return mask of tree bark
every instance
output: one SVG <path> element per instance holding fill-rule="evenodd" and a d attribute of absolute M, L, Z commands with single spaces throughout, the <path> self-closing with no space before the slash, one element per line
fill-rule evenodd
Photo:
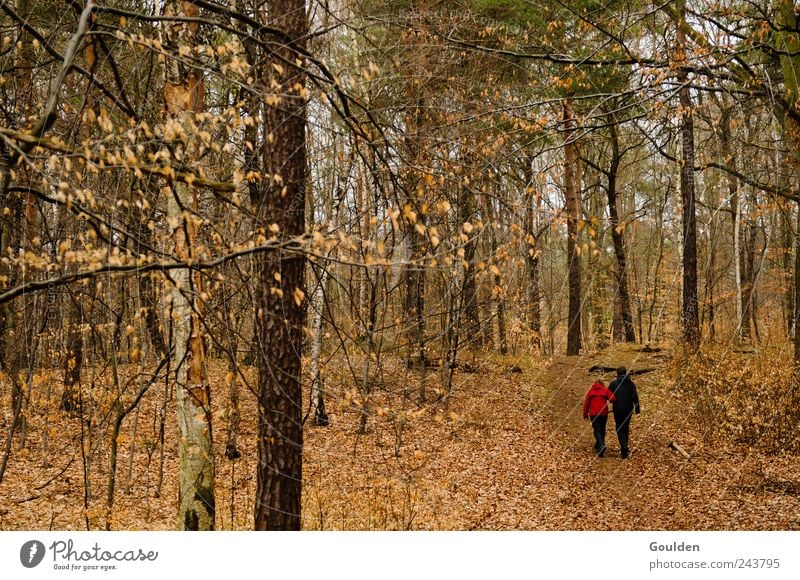
<path fill-rule="evenodd" d="M 793 279 L 795 291 L 794 292 L 794 314 L 793 327 L 794 331 L 793 340 L 793 358 L 797 376 L 800 379 L 800 205 L 796 212 L 795 236 L 794 243 L 795 246 L 794 251 L 795 256 L 794 267 L 794 274 Z"/>
<path fill-rule="evenodd" d="M 576 153 L 574 121 L 571 103 L 568 99 L 563 101 L 563 121 L 567 131 L 564 143 L 565 156 L 564 167 L 564 178 L 566 205 L 567 229 L 567 260 L 569 295 L 567 345 L 566 356 L 579 355 L 582 345 L 581 319 L 582 309 L 582 281 L 581 262 L 578 227 L 581 215 L 581 203 L 576 180 L 577 157 Z"/>
<path fill-rule="evenodd" d="M 318 426 L 329 426 L 329 419 L 325 410 L 324 395 L 324 384 L 322 378 L 320 365 L 323 341 L 323 329 L 325 302 L 325 296 L 329 275 L 330 264 L 323 263 L 320 276 L 312 295 L 312 322 L 311 327 L 312 337 L 311 352 L 309 366 L 309 373 L 311 377 L 311 401 L 314 418 L 314 423 Z"/>
<path fill-rule="evenodd" d="M 475 347 L 482 347 L 484 336 L 481 324 L 479 308 L 475 263 L 476 241 L 472 235 L 467 234 L 468 238 L 464 245 L 464 278 L 462 286 L 463 295 L 461 308 L 463 308 L 464 328 L 469 344 Z M 459 191 L 459 220 L 462 224 L 471 220 L 473 216 L 473 203 L 472 192 L 462 185 Z"/>
<path fill-rule="evenodd" d="M 542 348 L 541 325 L 542 321 L 540 257 L 541 253 L 539 246 L 540 240 L 547 229 L 548 223 L 543 227 L 537 227 L 542 198 L 534 186 L 534 178 L 531 158 L 524 158 L 523 173 L 526 187 L 524 224 L 525 228 L 525 238 L 527 249 L 525 256 L 528 267 L 528 287 L 529 315 L 528 326 L 533 335 L 534 344 L 540 349 Z"/>
<path fill-rule="evenodd" d="M 755 269 L 755 245 L 756 231 L 754 225 L 748 222 L 745 226 L 743 240 L 744 244 L 741 250 L 741 279 L 742 307 L 741 318 L 739 322 L 740 328 L 740 334 L 742 341 L 747 342 L 751 341 L 752 337 L 751 327 Z"/>
<path fill-rule="evenodd" d="M 800 17 L 795 10 L 795 0 L 776 0 L 776 22 L 780 30 L 777 35 L 779 48 L 782 52 L 780 59 L 783 76 L 786 101 L 796 107 L 800 96 L 800 35 L 797 31 L 800 24 Z M 797 211 L 797 226 L 795 232 L 795 264 L 794 283 L 795 287 L 794 322 L 794 362 L 797 375 L 800 377 L 800 204 Z M 784 137 L 791 154 L 791 166 L 795 176 L 800 166 L 800 125 L 788 116 L 784 124 Z"/>
<path fill-rule="evenodd" d="M 780 219 L 781 241 L 781 263 L 784 273 L 784 310 L 785 316 L 787 337 L 791 339 L 793 335 L 794 329 L 795 286 L 793 282 L 792 261 L 793 234 L 792 227 L 792 205 L 786 204 L 781 209 Z"/>
<path fill-rule="evenodd" d="M 69 292 L 68 298 L 70 315 L 65 320 L 67 339 L 66 352 L 64 358 L 64 388 L 61 401 L 61 409 L 73 414 L 78 409 L 80 394 L 75 390 L 80 389 L 81 372 L 83 363 L 83 337 L 81 327 L 84 321 L 83 310 L 80 292 Z"/>
<path fill-rule="evenodd" d="M 683 340 L 691 348 L 699 348 L 700 338 L 697 280 L 697 245 L 694 166 L 695 154 L 693 112 L 693 105 L 688 84 L 688 75 L 682 67 L 678 74 L 680 111 L 681 115 L 681 141 L 682 145 L 681 168 L 682 231 L 683 249 L 683 277 L 681 321 Z M 686 60 L 686 37 L 682 26 L 678 25 L 677 38 L 678 44 L 677 63 L 684 64 Z M 679 0 L 679 13 L 681 20 L 685 20 L 685 0 Z"/>
<path fill-rule="evenodd" d="M 179 440 L 178 448 L 180 465 L 178 527 L 183 530 L 213 530 L 215 526 L 215 473 L 211 413 L 210 388 L 206 372 L 206 357 L 201 318 L 203 306 L 200 272 L 179 268 L 173 275 L 174 284 L 171 288 L 174 348 L 175 360 L 177 365 L 175 381 Z M 176 158 L 182 163 L 191 163 L 195 147 L 191 130 L 193 113 L 202 111 L 204 96 L 203 81 L 194 69 L 183 64 L 180 59 L 169 59 L 164 94 L 168 119 L 186 128 L 186 138 L 178 137 L 174 145 Z M 198 209 L 197 192 L 184 183 L 172 182 L 167 211 L 172 227 L 172 238 L 175 254 L 180 260 L 190 261 L 203 258 L 196 254 L 197 218 L 188 208 Z M 200 25 L 194 23 L 168 27 L 168 47 L 177 54 L 180 46 L 193 46 Z M 170 0 L 164 8 L 167 15 L 193 17 L 199 16 L 199 8 L 190 0 Z"/>
<path fill-rule="evenodd" d="M 608 205 L 612 240 L 616 262 L 616 288 L 615 299 L 618 303 L 621 322 L 621 328 L 616 329 L 614 340 L 628 342 L 635 342 L 636 338 L 628 286 L 628 271 L 624 237 L 624 225 L 620 221 L 618 209 L 617 190 L 617 182 L 622 156 L 620 150 L 619 138 L 616 120 L 611 114 L 612 121 L 610 125 L 612 156 L 607 176 L 608 181 L 607 190 Z"/>
<path fill-rule="evenodd" d="M 258 464 L 254 522 L 255 530 L 299 530 L 301 525 L 302 459 L 303 440 L 302 413 L 301 361 L 305 315 L 305 260 L 299 253 L 282 248 L 259 255 L 257 303 L 258 430 Z M 278 237 L 287 242 L 303 234 L 305 226 L 306 146 L 306 115 L 305 76 L 302 68 L 293 63 L 304 58 L 290 45 L 282 45 L 266 57 L 263 86 L 279 95 L 280 103 L 265 105 L 262 159 L 264 181 L 258 193 L 257 212 L 260 228 L 276 223 Z M 269 0 L 266 24 L 279 28 L 294 45 L 302 50 L 308 27 L 304 0 Z"/>

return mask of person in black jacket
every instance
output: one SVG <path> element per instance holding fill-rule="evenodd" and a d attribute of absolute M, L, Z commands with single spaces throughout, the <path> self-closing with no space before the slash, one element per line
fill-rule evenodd
<path fill-rule="evenodd" d="M 617 370 L 617 378 L 609 385 L 609 389 L 614 395 L 616 400 L 613 404 L 613 412 L 617 434 L 620 446 L 621 454 L 621 459 L 627 459 L 629 454 L 629 437 L 630 423 L 633 413 L 640 414 L 640 407 L 638 393 L 635 385 L 628 375 L 625 367 L 619 367 Z"/>

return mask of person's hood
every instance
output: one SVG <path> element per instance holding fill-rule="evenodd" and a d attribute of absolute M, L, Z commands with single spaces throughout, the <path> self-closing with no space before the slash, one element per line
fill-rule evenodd
<path fill-rule="evenodd" d="M 602 385 L 598 383 L 593 383 L 590 389 L 590 392 L 604 392 L 606 388 Z"/>

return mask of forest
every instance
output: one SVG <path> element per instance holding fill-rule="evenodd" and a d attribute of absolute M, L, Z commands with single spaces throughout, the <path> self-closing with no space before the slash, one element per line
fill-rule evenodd
<path fill-rule="evenodd" d="M 800 5 L 785 0 L 0 0 L 0 530 L 800 530 Z M 610 421 L 606 458 L 592 453 L 592 426 L 580 416 L 587 388 L 599 377 L 608 381 L 624 365 L 638 388 L 642 411 L 631 422 L 631 458 L 624 460 Z"/>

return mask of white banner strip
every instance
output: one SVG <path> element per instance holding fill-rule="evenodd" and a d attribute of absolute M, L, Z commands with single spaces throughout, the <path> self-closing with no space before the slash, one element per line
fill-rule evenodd
<path fill-rule="evenodd" d="M 348 580 L 368 578 L 415 580 L 419 578 L 493 579 L 498 578 L 540 578 L 587 575 L 593 578 L 636 579 L 709 578 L 800 579 L 800 532 L 306 532 L 292 533 L 270 532 L 29 532 L 0 532 L 0 568 L 3 578 L 24 579 L 56 578 L 133 579 L 164 577 L 225 580 L 232 573 L 250 573 L 255 578 Z"/>

